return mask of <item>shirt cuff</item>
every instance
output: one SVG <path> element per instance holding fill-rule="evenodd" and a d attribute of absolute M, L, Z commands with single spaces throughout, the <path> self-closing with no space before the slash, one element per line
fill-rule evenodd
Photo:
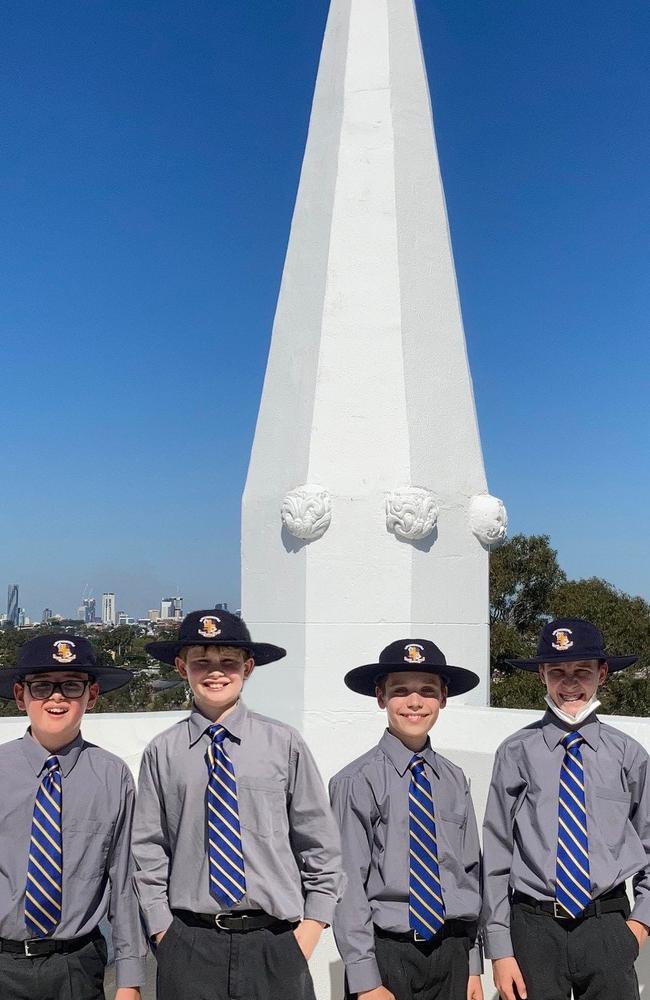
<path fill-rule="evenodd" d="M 116 959 L 115 965 L 116 988 L 134 988 L 144 986 L 146 978 L 145 966 L 145 962 L 144 958 L 128 958 L 124 959 Z"/>
<path fill-rule="evenodd" d="M 332 924 L 337 901 L 336 898 L 326 894 L 317 892 L 310 892 L 305 896 L 304 911 L 304 919 L 310 919 L 318 921 L 328 925 Z"/>
<path fill-rule="evenodd" d="M 629 918 L 630 919 L 638 921 L 649 927 L 650 927 L 650 899 L 646 895 L 640 896 L 636 899 Z"/>
<path fill-rule="evenodd" d="M 374 955 L 370 957 L 346 966 L 346 975 L 349 994 L 355 994 L 377 988 L 382 986 L 382 982 L 377 963 Z"/>
<path fill-rule="evenodd" d="M 142 913 L 149 938 L 168 929 L 172 922 L 173 916 L 167 903 L 161 901 L 150 906 L 142 910 Z"/>
<path fill-rule="evenodd" d="M 479 975 L 483 974 L 484 970 L 482 951 L 481 945 L 478 940 L 471 948 L 469 954 L 469 975 Z"/>
<path fill-rule="evenodd" d="M 508 957 L 513 957 L 514 953 L 510 934 L 509 930 L 503 929 L 498 929 L 491 931 L 485 930 L 482 935 L 485 955 L 492 960 Z"/>

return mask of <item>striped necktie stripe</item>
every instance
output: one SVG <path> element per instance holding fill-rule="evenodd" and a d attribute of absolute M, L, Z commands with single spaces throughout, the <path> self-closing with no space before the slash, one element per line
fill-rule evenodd
<path fill-rule="evenodd" d="M 222 906 L 230 907 L 239 902 L 246 892 L 245 870 L 238 810 L 237 787 L 233 765 L 223 744 L 228 734 L 222 725 L 213 725 L 207 730 L 211 740 L 207 753 L 209 770 L 209 778 L 207 790 L 207 814 L 210 893 Z"/>
<path fill-rule="evenodd" d="M 410 762 L 411 778 L 409 790 L 409 926 L 415 933 L 417 939 L 431 939 L 444 923 L 445 911 L 439 870 L 433 798 L 429 780 L 425 772 L 423 759 L 416 754 Z"/>
<path fill-rule="evenodd" d="M 567 734 L 561 741 L 565 751 L 560 773 L 559 796 L 558 843 L 556 865 L 556 900 L 571 917 L 578 917 L 591 901 L 591 888 L 583 762 L 580 748 L 584 740 L 578 731 Z"/>
<path fill-rule="evenodd" d="M 46 772 L 37 791 L 34 808 L 31 832 L 25 894 L 25 924 L 30 934 L 37 938 L 49 936 L 60 922 L 62 902 L 62 786 L 59 762 L 57 756 L 49 756 L 45 763 Z"/>

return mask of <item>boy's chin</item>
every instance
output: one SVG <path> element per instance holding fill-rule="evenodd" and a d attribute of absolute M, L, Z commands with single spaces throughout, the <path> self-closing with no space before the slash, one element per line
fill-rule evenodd
<path fill-rule="evenodd" d="M 201 691 L 197 692 L 193 692 L 195 705 L 202 713 L 208 717 L 211 715 L 219 715 L 233 707 L 238 702 L 240 695 L 239 691 L 235 695 L 223 696 L 215 696 L 207 695 Z"/>

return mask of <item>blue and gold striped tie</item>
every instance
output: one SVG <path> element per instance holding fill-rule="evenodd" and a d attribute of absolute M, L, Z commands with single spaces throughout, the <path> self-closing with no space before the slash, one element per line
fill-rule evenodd
<path fill-rule="evenodd" d="M 52 755 L 45 762 L 46 772 L 37 791 L 33 814 L 25 896 L 25 923 L 29 933 L 35 937 L 46 937 L 52 933 L 61 920 L 62 890 L 62 789 L 59 759 Z"/>
<path fill-rule="evenodd" d="M 237 795 L 237 787 L 233 765 L 225 749 L 224 742 L 228 734 L 222 725 L 214 724 L 207 731 L 211 739 L 208 751 L 209 778 L 207 792 L 207 808 L 210 893 L 222 905 L 229 907 L 239 902 L 246 892 L 245 868 L 242 847 Z"/>
<path fill-rule="evenodd" d="M 409 793 L 409 926 L 415 933 L 416 940 L 430 940 L 444 923 L 445 912 L 439 871 L 434 808 L 431 786 L 424 769 L 424 760 L 416 754 L 410 762 L 411 777 Z"/>
<path fill-rule="evenodd" d="M 586 810 L 585 805 L 584 772 L 580 747 L 584 740 L 579 732 L 575 731 L 566 735 L 561 741 L 565 750 L 565 754 L 560 773 L 558 841 L 556 868 L 556 901 L 569 916 L 578 917 L 591 901 L 591 882 L 590 877 Z"/>

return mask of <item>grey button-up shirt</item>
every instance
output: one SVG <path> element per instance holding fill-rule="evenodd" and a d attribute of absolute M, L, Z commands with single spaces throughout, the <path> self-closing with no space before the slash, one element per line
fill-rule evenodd
<path fill-rule="evenodd" d="M 484 902 L 482 918 L 485 953 L 492 959 L 511 956 L 509 887 L 543 901 L 555 899 L 559 780 L 564 751 L 560 742 L 570 729 L 548 710 L 542 719 L 507 738 L 497 751 L 484 822 Z M 650 784 L 648 780 L 648 754 L 638 742 L 620 731 L 601 722 L 594 713 L 576 727 L 585 739 L 581 749 L 584 770 L 590 874 L 594 899 L 633 875 L 635 898 L 632 917 L 650 926 Z"/>
<path fill-rule="evenodd" d="M 79 735 L 72 743 L 56 752 L 62 775 L 62 845 L 63 849 L 62 918 L 51 936 L 55 939 L 77 938 L 93 931 L 107 914 L 110 920 L 115 957 L 117 986 L 134 987 L 144 984 L 144 959 L 147 949 L 132 883 L 132 865 L 130 855 L 130 837 L 135 795 L 134 781 L 126 765 L 112 754 L 83 740 Z M 27 733 L 24 737 L 0 746 L 0 801 L 2 805 L 2 820 L 0 824 L 0 937 L 18 941 L 31 938 L 24 921 L 24 904 L 31 830 L 36 793 L 45 772 L 45 761 L 51 754 Z"/>
<path fill-rule="evenodd" d="M 377 746 L 343 769 L 330 781 L 330 797 L 341 831 L 344 865 L 348 880 L 347 888 L 335 914 L 333 927 L 337 946 L 345 964 L 350 992 L 355 993 L 372 989 L 382 985 L 375 955 L 373 923 L 385 930 L 402 933 L 409 931 L 409 792 L 411 773 L 408 766 L 414 753 L 386 730 Z M 477 826 L 468 784 L 461 769 L 434 752 L 428 741 L 421 753 L 433 795 L 441 883 L 447 919 L 478 920 L 481 905 L 480 888 L 480 858 Z M 470 972 L 478 974 L 481 970 L 480 948 L 476 944 L 470 955 Z"/>
<path fill-rule="evenodd" d="M 299 921 L 303 916 L 330 924 L 344 884 L 341 861 L 339 835 L 318 769 L 300 734 L 285 724 L 251 712 L 241 702 L 221 723 L 230 735 L 224 744 L 235 771 L 247 891 L 237 908 L 260 909 L 280 919 Z M 188 718 L 156 737 L 144 751 L 140 772 L 132 848 L 136 862 L 135 885 L 149 935 L 166 930 L 172 919 L 171 909 L 217 914 L 223 908 L 209 892 L 206 807 L 208 728 L 212 723 L 195 709 Z"/>

